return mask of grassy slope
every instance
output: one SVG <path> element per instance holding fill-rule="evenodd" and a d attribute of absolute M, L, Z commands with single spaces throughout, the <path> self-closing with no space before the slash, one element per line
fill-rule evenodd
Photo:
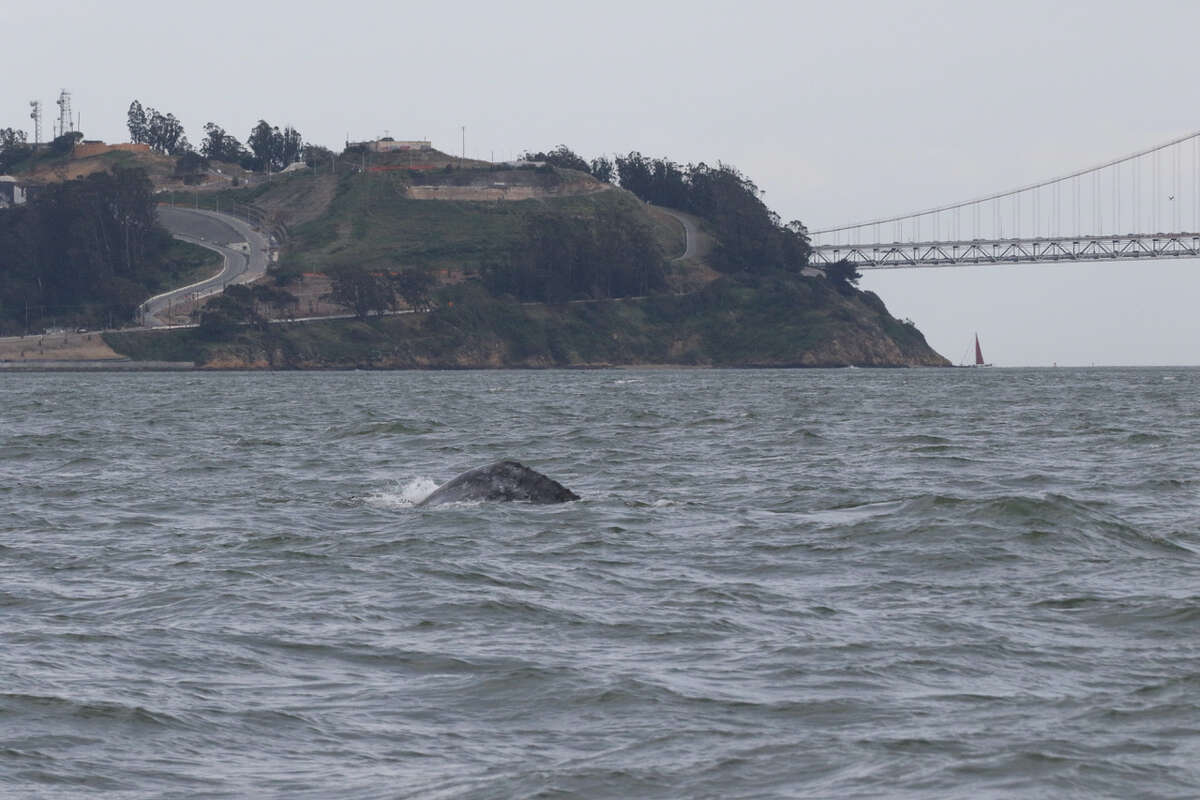
<path fill-rule="evenodd" d="M 494 255 L 507 250 L 520 235 L 525 216 L 547 206 L 579 216 L 594 215 L 604 205 L 639 206 L 638 201 L 626 192 L 606 191 L 590 195 L 501 202 L 484 202 L 413 200 L 404 195 L 407 177 L 397 173 L 342 177 L 329 214 L 291 229 L 289 262 L 306 271 L 322 271 L 349 263 L 373 269 L 417 268 L 452 274 L 471 274 Z"/>
<path fill-rule="evenodd" d="M 308 271 L 323 271 L 346 264 L 358 264 L 371 269 L 418 267 L 435 270 L 475 270 L 485 258 L 512 243 L 519 230 L 520 215 L 525 211 L 521 203 L 473 203 L 408 200 L 404 195 L 404 180 L 396 174 L 345 177 L 341 180 L 330 213 L 292 231 L 290 261 Z"/>
<path fill-rule="evenodd" d="M 160 284 L 155 293 L 190 285 L 214 275 L 222 269 L 223 259 L 221 255 L 213 251 L 195 244 L 175 240 L 166 255 L 166 261 Z"/>

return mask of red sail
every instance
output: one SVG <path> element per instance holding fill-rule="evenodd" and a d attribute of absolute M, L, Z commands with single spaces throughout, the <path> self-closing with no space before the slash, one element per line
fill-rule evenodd
<path fill-rule="evenodd" d="M 978 366 L 983 366 L 984 362 L 977 334 L 975 335 L 975 364 Z"/>

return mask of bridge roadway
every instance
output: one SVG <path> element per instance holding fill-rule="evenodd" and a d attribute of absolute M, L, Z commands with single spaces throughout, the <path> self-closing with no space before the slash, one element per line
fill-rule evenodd
<path fill-rule="evenodd" d="M 176 238 L 202 246 L 219 253 L 224 257 L 223 268 L 219 273 L 205 280 L 151 297 L 138 308 L 145 327 L 161 327 L 167 325 L 158 315 L 183 300 L 204 297 L 221 292 L 229 283 L 249 283 L 266 273 L 269 257 L 269 238 L 241 219 L 224 214 L 208 211 L 165 206 L 160 206 L 158 212 L 160 221 Z"/>
<path fill-rule="evenodd" d="M 1020 238 L 1014 239 L 823 245 L 813 247 L 810 261 L 814 266 L 831 264 L 845 259 L 860 269 L 873 269 L 1000 264 L 1133 260 L 1200 257 L 1200 232 L 1093 236 Z"/>

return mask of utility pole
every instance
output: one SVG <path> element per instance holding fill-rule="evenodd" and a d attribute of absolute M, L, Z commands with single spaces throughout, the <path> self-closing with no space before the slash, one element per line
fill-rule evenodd
<path fill-rule="evenodd" d="M 460 158 L 460 167 L 461 169 L 465 160 L 465 124 L 461 126 L 462 136 L 462 154 Z"/>

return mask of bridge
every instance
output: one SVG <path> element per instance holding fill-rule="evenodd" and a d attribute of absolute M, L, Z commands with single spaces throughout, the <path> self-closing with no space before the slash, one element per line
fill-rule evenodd
<path fill-rule="evenodd" d="M 1200 135 L 1198 131 L 1126 156 L 1044 181 L 977 198 L 905 214 L 810 231 L 813 265 L 826 265 L 845 260 L 862 269 L 971 265 L 1129 260 L 1200 257 Z"/>

